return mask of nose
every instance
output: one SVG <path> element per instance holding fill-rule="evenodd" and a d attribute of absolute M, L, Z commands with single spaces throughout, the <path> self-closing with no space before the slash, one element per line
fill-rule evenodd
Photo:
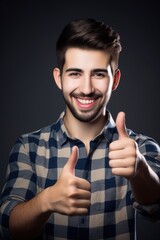
<path fill-rule="evenodd" d="M 85 76 L 84 76 L 82 80 L 80 85 L 80 89 L 81 93 L 84 93 L 82 94 L 88 95 L 94 92 L 94 89 L 92 80 L 91 76 L 87 75 Z"/>

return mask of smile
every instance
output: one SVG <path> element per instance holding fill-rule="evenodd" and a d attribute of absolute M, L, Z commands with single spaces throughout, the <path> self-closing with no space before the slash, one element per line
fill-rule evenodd
<path fill-rule="evenodd" d="M 75 97 L 75 99 L 78 105 L 81 109 L 91 109 L 95 106 L 96 102 L 96 99 L 91 98 L 93 99 L 79 98 Z"/>
<path fill-rule="evenodd" d="M 80 103 L 85 105 L 93 103 L 95 100 L 91 99 L 85 99 L 77 98 L 77 101 Z"/>

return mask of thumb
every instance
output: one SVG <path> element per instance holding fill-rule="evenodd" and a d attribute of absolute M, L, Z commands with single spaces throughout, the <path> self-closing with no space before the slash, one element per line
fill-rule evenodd
<path fill-rule="evenodd" d="M 116 125 L 119 136 L 119 140 L 120 139 L 128 137 L 128 134 L 126 129 L 125 118 L 125 113 L 123 112 L 119 112 L 116 119 Z"/>
<path fill-rule="evenodd" d="M 70 173 L 74 175 L 75 175 L 75 167 L 78 159 L 79 151 L 77 146 L 75 146 L 72 148 L 72 152 L 69 159 L 68 160 L 64 168 L 66 169 L 64 170 L 66 170 Z"/>

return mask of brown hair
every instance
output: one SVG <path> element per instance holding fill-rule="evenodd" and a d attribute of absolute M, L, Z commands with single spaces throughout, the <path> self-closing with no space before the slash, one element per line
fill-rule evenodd
<path fill-rule="evenodd" d="M 67 49 L 71 47 L 76 47 L 84 49 L 103 50 L 109 52 L 111 57 L 110 62 L 111 62 L 112 70 L 114 70 L 119 67 L 118 66 L 119 54 L 121 50 L 121 47 L 120 38 L 119 34 L 114 31 L 110 26 L 106 25 L 102 22 L 92 19 L 88 18 L 90 19 L 82 19 L 75 21 L 70 22 L 69 24 L 65 26 L 57 41 L 56 48 L 57 58 L 57 62 L 58 66 L 62 72 L 62 70 L 65 62 L 65 54 Z"/>

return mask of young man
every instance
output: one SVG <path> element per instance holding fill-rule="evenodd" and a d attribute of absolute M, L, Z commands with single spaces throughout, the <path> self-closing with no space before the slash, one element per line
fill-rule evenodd
<path fill-rule="evenodd" d="M 135 239 L 135 208 L 143 214 L 154 218 L 158 215 L 160 199 L 160 183 L 159 179 L 160 171 L 160 149 L 155 141 L 142 135 L 138 135 L 125 127 L 125 113 L 119 112 L 115 123 L 106 107 L 112 92 L 117 88 L 120 78 L 120 71 L 117 66 L 121 47 L 119 35 L 110 27 L 93 19 L 82 19 L 68 24 L 62 32 L 57 42 L 57 54 L 58 68 L 54 69 L 53 73 L 56 84 L 63 94 L 66 104 L 66 109 L 61 115 L 57 122 L 52 125 L 35 132 L 21 136 L 12 150 L 10 157 L 7 180 L 1 196 L 1 231 L 6 239 L 50 239 L 111 239 Z"/>

